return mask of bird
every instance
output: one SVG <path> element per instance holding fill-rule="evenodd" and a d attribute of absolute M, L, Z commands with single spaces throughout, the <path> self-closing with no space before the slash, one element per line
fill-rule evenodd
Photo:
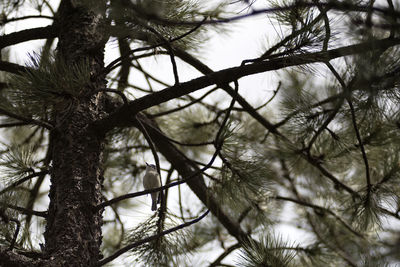
<path fill-rule="evenodd" d="M 161 182 L 159 174 L 155 165 L 146 163 L 146 172 L 143 178 L 143 185 L 145 190 L 147 190 L 160 187 L 161 186 Z M 151 210 L 153 211 L 157 210 L 157 205 L 158 199 L 160 192 L 152 192 L 151 195 L 152 201 L 152 205 Z"/>

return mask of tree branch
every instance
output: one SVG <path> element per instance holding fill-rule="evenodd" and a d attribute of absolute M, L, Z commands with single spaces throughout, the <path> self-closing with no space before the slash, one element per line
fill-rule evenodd
<path fill-rule="evenodd" d="M 0 61 L 0 71 L 4 71 L 15 74 L 19 74 L 22 73 L 27 72 L 28 68 L 17 64 L 4 61 Z"/>
<path fill-rule="evenodd" d="M 8 186 L 2 190 L 0 191 L 0 195 L 1 195 L 6 192 L 25 182 L 35 177 L 47 174 L 49 172 L 47 171 L 41 171 L 39 172 L 35 172 L 27 176 L 22 178 Z"/>
<path fill-rule="evenodd" d="M 220 263 L 222 260 L 232 252 L 237 249 L 241 247 L 241 245 L 240 243 L 236 243 L 228 248 L 213 262 L 208 266 L 210 267 L 214 267 L 221 266 Z"/>
<path fill-rule="evenodd" d="M 37 125 L 45 128 L 49 130 L 52 130 L 54 126 L 47 122 L 34 119 L 22 116 L 8 111 L 2 108 L 0 108 L 0 115 L 5 115 L 11 118 L 13 118 L 27 123 Z"/>
<path fill-rule="evenodd" d="M 42 260 L 38 259 L 35 260 L 22 255 L 20 255 L 9 250 L 3 247 L 0 247 L 0 261 L 3 267 L 4 266 L 22 267 L 31 266 L 44 266 Z"/>
<path fill-rule="evenodd" d="M 165 102 L 170 100 L 193 92 L 208 86 L 215 84 L 219 85 L 228 83 L 243 77 L 254 74 L 274 70 L 278 70 L 287 67 L 326 61 L 340 57 L 355 54 L 364 53 L 372 50 L 386 48 L 400 44 L 400 38 L 390 39 L 375 40 L 330 50 L 326 51 L 297 55 L 282 57 L 266 61 L 258 62 L 251 64 L 230 68 L 215 72 L 209 74 L 184 83 L 179 84 L 129 102 L 129 104 L 121 107 L 115 112 L 109 116 L 92 124 L 92 130 L 106 132 L 116 127 L 120 127 L 129 126 L 137 113 L 148 108 Z"/>
<path fill-rule="evenodd" d="M 163 111 L 149 115 L 150 118 L 153 118 L 162 116 L 170 114 L 184 109 L 190 106 L 199 102 L 209 95 L 210 94 L 214 92 L 218 89 L 218 87 L 214 87 L 205 93 L 205 94 L 198 98 L 182 106 L 179 106 L 175 108 L 169 110 Z"/>
<path fill-rule="evenodd" d="M 28 16 L 17 17 L 7 18 L 7 17 L 3 19 L 0 21 L 0 25 L 3 25 L 10 22 L 21 21 L 19 20 L 34 19 L 36 18 L 41 19 L 48 19 L 53 20 L 54 18 L 54 17 L 43 15 L 26 15 Z"/>
<path fill-rule="evenodd" d="M 40 217 L 46 218 L 47 214 L 47 211 L 40 211 L 32 210 L 22 207 L 9 204 L 4 202 L 0 202 L 0 205 L 3 205 L 4 207 L 12 209 L 18 211 L 23 214 L 26 215 L 34 215 Z"/>
<path fill-rule="evenodd" d="M 320 206 L 307 202 L 303 200 L 280 196 L 276 196 L 275 199 L 278 200 L 285 201 L 289 201 L 305 207 L 309 207 L 315 210 L 316 212 L 317 213 L 326 212 L 333 216 L 336 219 L 347 229 L 355 235 L 359 237 L 364 239 L 364 236 L 360 233 L 356 231 L 338 215 L 329 209 L 324 207 Z"/>
<path fill-rule="evenodd" d="M 14 247 L 21 225 L 20 221 L 14 218 L 11 218 L 7 215 L 6 215 L 4 210 L 2 209 L 0 209 L 0 219 L 6 224 L 8 224 L 10 221 L 15 223 L 16 224 L 16 228 L 12 239 L 10 243 L 9 250 L 12 251 Z"/>
<path fill-rule="evenodd" d="M 35 28 L 24 30 L 18 32 L 14 32 L 6 35 L 0 36 L 0 49 L 1 49 L 8 46 L 13 45 L 27 41 L 35 40 L 40 39 L 44 39 L 57 37 L 57 27 L 54 25 L 50 25 L 50 26 Z"/>
<path fill-rule="evenodd" d="M 134 248 L 143 244 L 159 238 L 162 236 L 166 235 L 189 226 L 200 221 L 202 219 L 209 213 L 208 209 L 206 212 L 199 217 L 191 221 L 182 224 L 167 230 L 162 231 L 158 234 L 148 237 L 134 243 L 128 245 L 117 251 L 110 256 L 102 260 L 100 260 L 97 266 L 101 266 L 113 260 L 124 253 Z"/>
<path fill-rule="evenodd" d="M 261 9 L 254 9 L 249 13 L 228 18 L 212 19 L 207 20 L 202 23 L 205 24 L 215 24 L 228 23 L 234 21 L 240 20 L 246 18 L 257 15 L 269 13 L 275 13 L 284 12 L 296 9 L 303 8 L 312 8 L 318 6 L 324 7 L 326 9 L 332 9 L 340 11 L 349 12 L 369 12 L 374 11 L 380 13 L 384 15 L 396 17 L 400 17 L 400 12 L 392 9 L 376 7 L 371 7 L 368 5 L 356 5 L 346 1 L 328 1 L 324 3 L 318 3 L 318 4 L 300 0 L 293 3 L 295 4 Z M 166 19 L 155 14 L 150 13 L 129 1 L 123 2 L 127 4 L 134 10 L 144 18 L 155 22 L 158 24 L 166 26 L 174 26 L 195 25 L 199 23 L 199 21 L 182 21 Z"/>

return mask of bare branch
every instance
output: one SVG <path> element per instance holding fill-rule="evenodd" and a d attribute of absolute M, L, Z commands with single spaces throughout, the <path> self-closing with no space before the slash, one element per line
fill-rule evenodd
<path fill-rule="evenodd" d="M 20 17 L 5 18 L 0 21 L 0 25 L 3 25 L 10 22 L 20 21 L 21 20 L 32 19 L 36 18 L 41 19 L 48 19 L 53 20 L 54 18 L 54 17 L 43 15 L 29 15 Z"/>
<path fill-rule="evenodd" d="M 0 71 L 4 71 L 15 74 L 18 74 L 26 72 L 28 69 L 28 68 L 17 64 L 4 61 L 0 61 Z"/>
<path fill-rule="evenodd" d="M 6 35 L 0 36 L 0 49 L 8 46 L 13 45 L 27 41 L 35 40 L 40 39 L 52 38 L 57 37 L 57 27 L 53 25 L 50 25 L 50 26 L 35 28 L 24 30 L 18 32 L 14 32 Z"/>
<path fill-rule="evenodd" d="M 214 267 L 221 266 L 220 264 L 222 260 L 232 252 L 237 249 L 241 247 L 241 245 L 240 243 L 236 243 L 228 248 L 213 262 L 208 266 L 210 267 Z"/>
<path fill-rule="evenodd" d="M 205 97 L 214 92 L 218 89 L 218 87 L 214 87 L 205 93 L 204 95 L 197 99 L 195 99 L 192 101 L 182 106 L 179 106 L 173 109 L 167 110 L 168 111 L 163 111 L 158 113 L 149 115 L 150 118 L 153 118 L 162 116 L 170 114 L 184 109 L 190 106 L 199 102 L 205 98 Z"/>
<path fill-rule="evenodd" d="M 107 65 L 104 70 L 105 73 L 108 73 L 119 65 L 118 62 L 119 62 L 131 57 L 134 53 L 142 51 L 150 50 L 164 45 L 171 45 L 171 43 L 180 40 L 194 32 L 204 23 L 202 22 L 207 18 L 205 18 L 201 21 L 196 24 L 194 28 L 183 34 L 170 40 L 165 40 L 164 38 L 163 42 L 148 46 L 130 50 L 119 57 Z"/>
<path fill-rule="evenodd" d="M 246 76 L 267 71 L 276 70 L 291 66 L 295 66 L 319 62 L 325 62 L 332 59 L 348 55 L 364 53 L 372 50 L 386 48 L 400 44 L 400 39 L 383 39 L 381 40 L 374 40 L 358 44 L 325 51 L 277 58 L 271 60 L 259 62 L 247 65 L 230 68 L 215 72 L 209 74 L 178 85 L 176 85 L 132 101 L 118 109 L 117 111 L 106 118 L 96 122 L 92 126 L 93 130 L 106 132 L 116 127 L 120 127 L 129 126 L 134 119 L 137 113 L 148 108 L 182 96 L 214 84 L 220 85 L 225 84 Z"/>
<path fill-rule="evenodd" d="M 362 234 L 356 231 L 338 215 L 329 209 L 324 207 L 319 206 L 305 201 L 303 200 L 295 199 L 287 197 L 280 196 L 276 196 L 275 199 L 278 200 L 285 201 L 289 201 L 305 207 L 309 207 L 315 210 L 317 213 L 326 212 L 333 216 L 336 219 L 347 229 L 355 235 L 361 238 L 365 238 Z"/>
<path fill-rule="evenodd" d="M 34 215 L 40 217 L 46 218 L 47 214 L 47 211 L 39 211 L 28 209 L 22 207 L 9 204 L 8 204 L 4 202 L 0 202 L 0 204 L 7 208 L 9 208 L 18 211 L 22 214 L 27 215 Z"/>

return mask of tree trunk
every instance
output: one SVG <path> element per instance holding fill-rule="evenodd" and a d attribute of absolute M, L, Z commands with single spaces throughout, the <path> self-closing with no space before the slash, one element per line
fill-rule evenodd
<path fill-rule="evenodd" d="M 94 266 L 101 257 L 100 250 L 101 241 L 102 211 L 95 211 L 94 207 L 101 202 L 102 170 L 102 150 L 104 143 L 104 136 L 100 136 L 96 133 L 88 131 L 88 126 L 103 115 L 102 94 L 94 92 L 105 87 L 106 83 L 102 71 L 104 67 L 104 47 L 106 39 L 103 35 L 104 15 L 97 12 L 101 9 L 90 11 L 82 5 L 83 1 L 63 0 L 60 6 L 58 23 L 60 30 L 56 61 L 61 59 L 70 64 L 75 64 L 84 59 L 89 63 L 91 78 L 86 87 L 79 89 L 79 97 L 68 98 L 62 108 L 56 108 L 53 119 L 55 127 L 50 136 L 50 148 L 52 153 L 51 185 L 49 194 L 50 200 L 45 237 L 45 244 L 44 253 L 49 258 L 48 266 Z M 96 1 L 99 6 L 104 5 L 104 1 Z"/>

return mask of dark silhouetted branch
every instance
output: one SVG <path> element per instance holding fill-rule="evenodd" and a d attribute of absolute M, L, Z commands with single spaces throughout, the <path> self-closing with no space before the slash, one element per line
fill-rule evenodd
<path fill-rule="evenodd" d="M 44 39 L 57 37 L 57 27 L 53 25 L 49 26 L 29 29 L 11 33 L 0 37 L 0 49 L 8 46 L 13 45 L 27 41 L 35 40 L 40 39 Z"/>
<path fill-rule="evenodd" d="M 363 53 L 377 49 L 386 48 L 400 44 L 400 39 L 384 39 L 380 40 L 375 40 L 362 43 L 334 49 L 326 51 L 276 58 L 268 61 L 256 62 L 252 64 L 230 68 L 215 72 L 206 75 L 156 92 L 132 101 L 125 105 L 109 116 L 92 124 L 93 130 L 106 132 L 116 127 L 120 127 L 129 126 L 135 118 L 137 113 L 148 108 L 182 96 L 214 84 L 221 85 L 237 80 L 242 77 L 254 74 L 268 71 L 281 69 L 286 67 L 295 66 L 319 62 L 325 62 L 332 59 L 349 55 Z M 268 125 L 271 130 L 276 130 L 272 125 Z"/>

